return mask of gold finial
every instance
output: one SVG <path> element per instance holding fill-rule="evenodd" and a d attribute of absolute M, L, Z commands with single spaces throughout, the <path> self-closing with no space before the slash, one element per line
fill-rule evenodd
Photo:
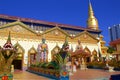
<path fill-rule="evenodd" d="M 90 18 L 95 18 L 94 15 L 94 13 L 92 7 L 90 0 L 89 1 L 89 14 L 88 14 Z"/>
<path fill-rule="evenodd" d="M 94 14 L 90 0 L 89 1 L 89 7 L 88 14 L 87 27 L 91 29 L 98 30 L 98 22 L 94 15 Z"/>

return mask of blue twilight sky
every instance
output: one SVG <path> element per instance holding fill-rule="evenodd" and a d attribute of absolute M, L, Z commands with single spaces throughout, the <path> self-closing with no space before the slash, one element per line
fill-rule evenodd
<path fill-rule="evenodd" d="M 75 25 L 79 26 L 86 27 L 86 21 L 88 17 L 88 4 L 89 0 L 0 0 L 0 14 L 5 14 L 13 16 L 17 16 L 26 18 L 30 18 L 47 21 L 51 22 L 55 22 L 59 23 Z M 99 28 L 103 31 L 102 33 L 104 36 L 104 41 L 105 39 L 107 46 L 110 40 L 108 32 L 108 27 L 113 25 L 118 24 L 120 23 L 120 0 L 91 0 L 92 5 L 95 15 L 98 20 L 99 24 Z"/>

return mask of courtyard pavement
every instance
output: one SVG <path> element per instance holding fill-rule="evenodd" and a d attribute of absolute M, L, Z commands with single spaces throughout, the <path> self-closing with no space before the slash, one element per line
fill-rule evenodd
<path fill-rule="evenodd" d="M 111 75 L 116 74 L 120 74 L 120 71 L 108 72 L 110 71 L 99 69 L 89 69 L 85 70 L 77 70 L 77 72 L 73 73 L 74 74 L 70 76 L 70 80 L 109 80 L 110 76 Z"/>
<path fill-rule="evenodd" d="M 80 70 L 80 69 L 76 71 L 78 72 L 72 73 L 74 74 L 70 76 L 70 80 L 109 80 L 110 76 L 111 75 L 116 74 L 120 74 L 120 71 L 110 72 L 104 70 L 94 69 Z M 14 80 L 51 80 L 53 79 L 49 79 L 45 77 L 30 73 L 30 72 L 16 70 L 14 73 Z"/>
<path fill-rule="evenodd" d="M 49 80 L 51 79 L 41 76 L 40 76 L 36 74 L 31 73 L 26 71 L 15 70 L 14 74 L 13 75 L 13 80 Z"/>

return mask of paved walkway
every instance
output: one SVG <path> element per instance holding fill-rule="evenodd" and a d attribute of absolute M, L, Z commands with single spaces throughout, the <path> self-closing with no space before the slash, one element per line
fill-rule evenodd
<path fill-rule="evenodd" d="M 110 72 L 102 70 L 92 69 L 88 69 L 86 70 L 77 70 L 77 72 L 76 72 L 72 75 L 70 76 L 70 80 L 109 80 L 110 75 L 115 74 L 120 74 L 120 71 Z M 35 74 L 29 73 L 30 72 L 16 70 L 14 73 L 14 80 L 52 80 L 47 78 L 46 78 L 42 76 L 39 76 Z"/>
<path fill-rule="evenodd" d="M 98 69 L 88 69 L 86 70 L 77 70 L 77 72 L 73 73 L 74 74 L 70 76 L 70 79 L 73 80 L 109 80 L 110 76 L 110 75 L 115 74 L 120 74 L 120 71 L 110 72 L 104 70 Z"/>
<path fill-rule="evenodd" d="M 15 70 L 13 77 L 14 75 L 13 79 L 14 78 L 13 80 L 51 80 L 42 76 L 37 75 L 29 72 L 23 71 Z"/>

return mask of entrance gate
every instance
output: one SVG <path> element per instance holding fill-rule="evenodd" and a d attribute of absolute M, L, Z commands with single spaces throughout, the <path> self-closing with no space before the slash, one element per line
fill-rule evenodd
<path fill-rule="evenodd" d="M 16 49 L 17 47 L 17 52 L 18 54 L 16 58 L 15 59 L 14 61 L 13 59 L 12 65 L 14 65 L 14 69 L 17 69 L 22 70 L 23 66 L 24 56 L 24 50 L 18 42 L 15 44 Z"/>

